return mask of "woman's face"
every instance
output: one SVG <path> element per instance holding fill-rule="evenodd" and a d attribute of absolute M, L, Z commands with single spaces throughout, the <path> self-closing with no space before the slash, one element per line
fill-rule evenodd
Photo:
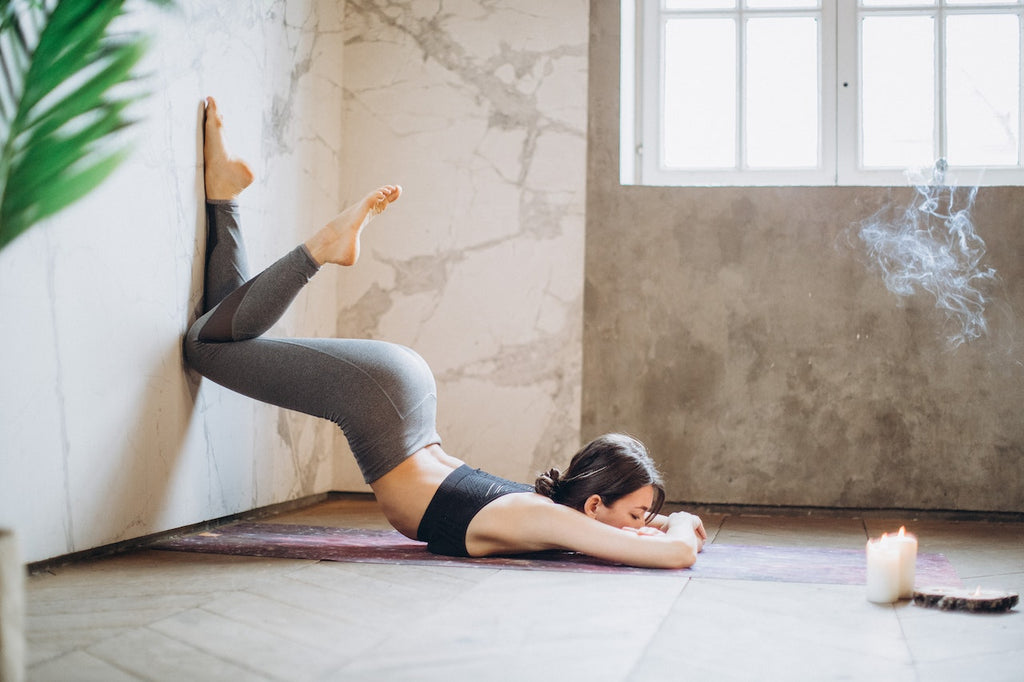
<path fill-rule="evenodd" d="M 619 528 L 642 528 L 645 524 L 647 515 L 653 503 L 654 497 L 654 486 L 648 485 L 620 498 L 610 505 L 605 506 L 598 495 L 592 495 L 587 501 L 584 508 L 584 513 L 601 522 Z"/>

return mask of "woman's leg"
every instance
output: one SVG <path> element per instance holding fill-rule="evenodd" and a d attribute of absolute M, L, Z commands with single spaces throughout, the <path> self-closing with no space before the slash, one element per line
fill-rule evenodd
<path fill-rule="evenodd" d="M 242 234 L 240 228 L 240 218 L 238 205 L 232 200 L 206 200 L 207 235 L 204 286 L 203 313 L 207 312 L 223 300 L 226 296 L 246 282 L 249 278 L 249 271 Z"/>
<path fill-rule="evenodd" d="M 209 310 L 249 279 L 249 274 L 243 239 L 240 228 L 238 207 L 234 200 L 254 179 L 253 172 L 243 160 L 232 157 L 227 151 L 224 139 L 223 122 L 214 98 L 207 98 L 204 125 L 204 174 L 208 231 L 206 250 L 204 291 L 204 313 Z"/>
<path fill-rule="evenodd" d="M 242 341 L 210 342 L 201 340 L 197 323 L 188 333 L 184 349 L 189 365 L 209 379 L 246 396 L 271 404 L 333 421 L 342 429 L 366 482 L 371 483 L 418 450 L 442 441 L 436 431 L 436 387 L 430 368 L 418 354 L 404 346 L 380 341 L 357 339 L 257 338 Z"/>
<path fill-rule="evenodd" d="M 219 342 L 252 339 L 265 333 L 283 314 L 299 292 L 325 262 L 339 262 L 328 258 L 342 258 L 348 263 L 354 263 L 358 256 L 358 235 L 378 205 L 390 203 L 399 193 L 388 186 L 368 195 L 358 204 L 346 210 L 304 244 L 300 245 L 255 277 L 245 281 L 247 268 L 237 206 L 234 202 L 208 202 L 207 207 L 209 237 L 204 301 L 209 308 L 199 321 L 199 340 Z M 337 225 L 347 225 L 356 236 L 346 240 L 336 238 Z"/>
<path fill-rule="evenodd" d="M 358 257 L 359 233 L 370 219 L 398 197 L 399 187 L 383 187 L 342 213 L 310 239 L 248 281 L 236 206 L 231 201 L 251 180 L 251 174 L 224 185 L 215 175 L 226 177 L 225 164 L 238 164 L 224 153 L 219 120 L 212 102 L 207 124 L 207 154 L 212 140 L 215 153 L 207 158 L 207 190 L 213 197 L 208 207 L 210 237 L 206 281 L 209 309 L 189 330 L 184 348 L 189 365 L 210 379 L 249 397 L 334 421 L 343 429 L 367 482 L 373 481 L 418 449 L 440 441 L 435 429 L 436 390 L 430 369 L 416 353 L 399 345 L 367 340 L 319 339 L 268 339 L 260 336 L 277 321 L 298 293 L 325 261 L 352 265 Z"/>
<path fill-rule="evenodd" d="M 198 337 L 204 341 L 236 341 L 257 337 L 269 329 L 281 316 L 301 289 L 325 262 L 352 266 L 358 259 L 361 232 L 372 217 L 379 214 L 400 195 L 400 187 L 388 185 L 368 194 L 359 202 L 338 215 L 312 237 L 255 278 L 249 279 L 238 207 L 234 200 L 253 181 L 253 173 L 244 162 L 231 156 L 227 151 L 223 135 L 223 121 L 212 98 L 208 98 L 205 125 L 204 164 L 207 201 L 208 237 L 204 291 L 204 314 Z"/>

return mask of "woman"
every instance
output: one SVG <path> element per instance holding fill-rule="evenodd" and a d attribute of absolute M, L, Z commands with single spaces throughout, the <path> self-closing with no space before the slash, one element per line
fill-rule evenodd
<path fill-rule="evenodd" d="M 363 474 L 391 525 L 406 536 L 426 541 L 431 551 L 449 555 L 480 556 L 558 549 L 569 550 L 635 566 L 674 568 L 692 566 L 707 534 L 699 518 L 689 514 L 658 515 L 664 496 L 661 480 L 642 444 L 626 436 L 611 434 L 591 442 L 576 455 L 564 475 L 554 469 L 539 478 L 533 487 L 501 479 L 471 468 L 443 451 L 435 427 L 436 389 L 429 367 L 413 350 L 395 344 L 359 339 L 273 339 L 260 336 L 276 322 L 307 281 L 326 263 L 349 266 L 358 261 L 361 229 L 400 197 L 401 187 L 386 184 L 340 214 L 312 237 L 252 279 L 248 278 L 235 198 L 254 180 L 249 166 L 227 153 L 215 100 L 207 98 L 204 151 L 209 232 L 206 257 L 205 313 L 187 333 L 185 349 L 189 364 L 210 379 L 253 398 L 335 421 L 343 429 Z"/>

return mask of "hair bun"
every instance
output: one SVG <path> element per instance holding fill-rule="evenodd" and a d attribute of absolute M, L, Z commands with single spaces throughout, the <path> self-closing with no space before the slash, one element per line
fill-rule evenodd
<path fill-rule="evenodd" d="M 535 488 L 536 492 L 550 498 L 555 498 L 562 481 L 562 475 L 559 469 L 553 467 L 538 477 L 535 482 Z"/>

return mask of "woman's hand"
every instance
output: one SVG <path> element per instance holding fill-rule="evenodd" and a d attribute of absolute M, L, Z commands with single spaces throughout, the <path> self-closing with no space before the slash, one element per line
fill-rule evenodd
<path fill-rule="evenodd" d="M 698 552 L 702 551 L 704 543 L 707 538 L 707 532 L 700 518 L 696 515 L 685 512 L 676 512 L 669 515 L 665 527 L 665 532 L 671 535 L 681 535 L 688 536 L 692 534 L 696 541 L 696 549 Z"/>

